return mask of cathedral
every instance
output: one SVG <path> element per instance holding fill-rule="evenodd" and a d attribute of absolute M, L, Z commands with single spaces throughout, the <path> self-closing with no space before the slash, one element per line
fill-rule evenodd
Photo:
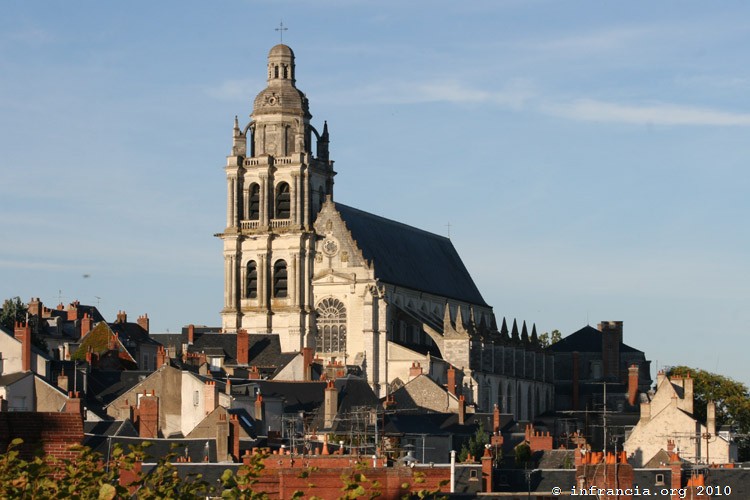
<path fill-rule="evenodd" d="M 335 202 L 334 191 L 334 164 L 329 155 L 329 130 L 325 122 L 320 130 L 312 125 L 308 99 L 296 86 L 295 56 L 290 47 L 282 44 L 274 46 L 268 55 L 267 86 L 255 98 L 249 123 L 241 127 L 235 117 L 231 154 L 227 158 L 227 227 L 217 236 L 223 240 L 224 266 L 224 305 L 221 313 L 223 330 L 278 335 L 284 352 L 295 352 L 309 346 L 324 363 L 340 365 L 361 374 L 381 397 L 406 383 L 417 374 L 425 374 L 439 384 L 456 383 L 460 395 L 486 412 L 496 405 L 520 419 L 529 420 L 553 406 L 553 359 L 540 348 L 534 327 L 530 334 L 524 321 L 520 329 L 515 320 L 510 331 L 504 319 L 499 329 L 491 307 L 486 303 L 449 239 Z"/>

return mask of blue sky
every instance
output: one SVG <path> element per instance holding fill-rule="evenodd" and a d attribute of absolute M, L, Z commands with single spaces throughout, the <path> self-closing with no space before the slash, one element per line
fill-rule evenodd
<path fill-rule="evenodd" d="M 274 29 L 281 19 L 288 28 L 283 38 L 297 53 L 297 85 L 308 95 L 316 127 L 328 120 L 337 172 L 335 199 L 442 235 L 448 232 L 495 314 L 535 323 L 540 332 L 558 329 L 565 335 L 601 320 L 624 320 L 625 342 L 644 351 L 655 367 L 684 363 L 750 382 L 746 361 L 750 328 L 749 135 L 750 131 L 750 7 L 744 2 L 550 2 L 546 1 L 408 2 L 384 1 L 225 1 L 219 2 L 6 2 L 0 23 L 0 296 L 40 297 L 48 305 L 75 300 L 97 305 L 110 320 L 122 308 L 133 317 L 148 312 L 154 331 L 174 331 L 188 323 L 217 325 L 223 298 L 222 243 L 211 235 L 223 230 L 226 191 L 223 165 L 230 148 L 234 114 L 247 123 L 254 96 L 265 86 L 266 53 L 280 39 Z"/>

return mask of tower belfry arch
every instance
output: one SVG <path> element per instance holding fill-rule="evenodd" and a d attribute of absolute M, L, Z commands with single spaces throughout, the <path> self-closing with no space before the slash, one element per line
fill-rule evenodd
<path fill-rule="evenodd" d="M 225 267 L 224 305 L 221 313 L 223 330 L 230 331 L 245 329 L 251 333 L 279 333 L 283 351 L 295 351 L 314 343 L 315 310 L 310 282 L 313 271 L 315 244 L 314 220 L 321 207 L 320 194 L 333 196 L 333 164 L 328 155 L 328 126 L 324 123 L 322 135 L 312 126 L 308 100 L 305 94 L 296 87 L 296 70 L 294 53 L 288 45 L 278 44 L 268 54 L 266 87 L 255 97 L 249 122 L 242 126 L 235 117 L 232 148 L 225 167 L 227 179 L 227 216 L 225 229 L 216 236 L 223 240 Z"/>

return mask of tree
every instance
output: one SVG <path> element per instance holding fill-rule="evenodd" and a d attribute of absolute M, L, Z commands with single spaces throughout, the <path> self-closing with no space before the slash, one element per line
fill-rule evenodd
<path fill-rule="evenodd" d="M 459 459 L 461 462 L 466 461 L 469 455 L 476 460 L 481 458 L 483 456 L 485 444 L 489 444 L 489 438 L 483 427 L 481 421 L 474 435 L 472 435 L 468 442 L 463 445 L 459 454 Z"/>
<path fill-rule="evenodd" d="M 0 313 L 0 325 L 13 333 L 16 322 L 25 322 L 27 317 L 28 307 L 21 301 L 20 297 L 17 296 L 12 298 L 7 299 L 3 302 L 2 309 Z"/>
<path fill-rule="evenodd" d="M 28 316 L 28 307 L 22 301 L 19 296 L 4 300 L 0 314 L 0 325 L 13 334 L 16 322 L 28 322 L 32 332 L 32 344 L 45 351 L 47 350 L 47 345 L 45 341 L 39 334 L 39 323 L 40 319 L 35 316 Z"/>
<path fill-rule="evenodd" d="M 540 335 L 539 338 L 540 345 L 544 348 L 548 347 L 557 342 L 561 340 L 562 336 L 561 332 L 555 328 L 551 333 L 547 332 Z"/>
<path fill-rule="evenodd" d="M 727 377 L 706 371 L 685 366 L 675 366 L 668 371 L 667 376 L 690 376 L 694 381 L 694 416 L 701 421 L 706 422 L 706 408 L 708 401 L 713 401 L 716 406 L 716 426 L 731 425 L 739 435 L 737 441 L 740 461 L 750 460 L 750 393 L 744 384 Z"/>

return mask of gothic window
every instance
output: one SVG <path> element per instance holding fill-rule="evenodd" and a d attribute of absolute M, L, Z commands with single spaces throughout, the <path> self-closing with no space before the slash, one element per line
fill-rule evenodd
<path fill-rule="evenodd" d="M 274 78 L 278 78 L 279 76 L 279 69 L 278 65 L 275 65 L 274 68 Z"/>
<path fill-rule="evenodd" d="M 250 187 L 249 192 L 249 197 L 248 214 L 247 218 L 250 220 L 259 220 L 260 198 L 260 188 L 257 183 L 253 183 Z"/>
<path fill-rule="evenodd" d="M 334 298 L 327 298 L 322 300 L 316 309 L 317 319 L 316 351 L 324 353 L 342 353 L 346 351 L 346 308 L 340 301 Z"/>
<path fill-rule="evenodd" d="M 257 265 L 255 261 L 250 261 L 247 263 L 246 276 L 246 298 L 257 298 L 258 280 Z"/>
<path fill-rule="evenodd" d="M 277 185 L 275 203 L 275 219 L 290 219 L 290 195 L 289 186 L 286 182 L 282 182 Z"/>
<path fill-rule="evenodd" d="M 274 263 L 273 282 L 273 296 L 276 298 L 286 298 L 288 289 L 287 278 L 287 263 L 283 260 L 279 260 Z"/>

